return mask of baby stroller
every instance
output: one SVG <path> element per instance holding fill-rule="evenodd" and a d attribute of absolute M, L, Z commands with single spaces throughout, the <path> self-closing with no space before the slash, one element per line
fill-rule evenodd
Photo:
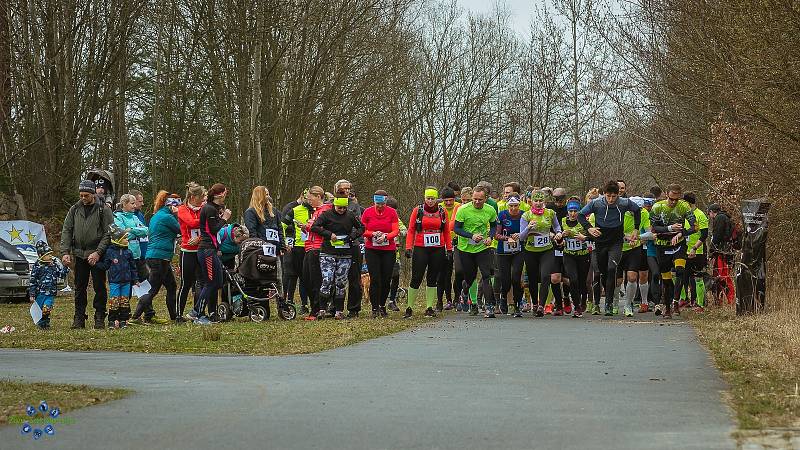
<path fill-rule="evenodd" d="M 224 298 L 219 302 L 217 311 L 220 321 L 226 321 L 236 317 L 242 317 L 249 316 L 252 321 L 259 322 L 269 319 L 270 315 L 270 300 L 275 300 L 279 317 L 284 320 L 294 320 L 297 314 L 295 305 L 285 301 L 279 293 L 277 288 L 278 276 L 277 265 L 278 261 L 274 251 L 270 244 L 259 238 L 251 238 L 242 242 L 241 247 L 240 262 L 237 270 L 225 270 L 224 274 L 226 286 Z"/>

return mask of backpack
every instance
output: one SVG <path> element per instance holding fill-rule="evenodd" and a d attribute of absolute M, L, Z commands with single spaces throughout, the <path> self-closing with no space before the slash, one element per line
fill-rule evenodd
<path fill-rule="evenodd" d="M 415 225 L 416 232 L 422 232 L 422 221 L 424 214 L 424 205 L 420 204 L 418 207 Z M 444 231 L 445 227 L 447 223 L 446 213 L 443 207 L 439 204 L 438 208 L 441 222 L 440 227 L 440 231 Z"/>

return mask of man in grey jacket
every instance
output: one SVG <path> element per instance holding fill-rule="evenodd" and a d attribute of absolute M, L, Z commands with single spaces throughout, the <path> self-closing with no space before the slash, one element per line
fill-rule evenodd
<path fill-rule="evenodd" d="M 632 242 L 638 238 L 638 231 L 640 226 L 641 210 L 638 205 L 629 199 L 620 197 L 620 188 L 618 183 L 612 180 L 606 183 L 604 190 L 604 195 L 585 205 L 578 215 L 578 220 L 591 236 L 595 243 L 595 249 L 597 266 L 600 276 L 594 279 L 605 283 L 605 316 L 613 316 L 613 305 L 617 267 L 621 260 L 623 240 L 627 239 Z M 634 229 L 630 236 L 624 236 L 624 214 L 629 211 L 633 214 L 634 222 Z M 593 213 L 596 225 L 592 225 L 587 218 Z M 595 295 L 599 295 L 599 288 L 595 290 Z"/>
<path fill-rule="evenodd" d="M 64 221 L 60 244 L 63 263 L 68 266 L 74 263 L 75 285 L 75 312 L 72 329 L 85 328 L 88 283 L 91 275 L 95 295 L 93 301 L 95 312 L 95 329 L 105 329 L 106 304 L 107 300 L 106 273 L 95 265 L 102 257 L 110 241 L 109 227 L 113 222 L 112 211 L 105 205 L 97 201 L 95 193 L 95 183 L 90 180 L 83 180 L 79 186 L 80 201 L 71 207 Z"/>

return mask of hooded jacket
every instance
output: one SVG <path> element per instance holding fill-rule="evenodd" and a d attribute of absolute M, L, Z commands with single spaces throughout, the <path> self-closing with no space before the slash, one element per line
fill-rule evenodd
<path fill-rule="evenodd" d="M 177 219 L 172 213 L 169 207 L 165 206 L 157 211 L 151 218 L 149 228 L 149 243 L 146 258 L 151 259 L 171 260 L 174 254 L 175 244 L 176 239 L 180 232 L 180 226 Z"/>
<path fill-rule="evenodd" d="M 138 271 L 132 253 L 128 247 L 123 247 L 113 244 L 107 250 L 102 259 L 96 265 L 99 269 L 106 270 L 109 283 L 120 284 L 129 284 L 138 282 Z"/>
<path fill-rule="evenodd" d="M 641 213 L 641 208 L 634 202 L 627 198 L 619 197 L 614 204 L 608 204 L 604 196 L 600 196 L 584 206 L 580 211 L 578 215 L 578 220 L 586 230 L 595 226 L 601 229 L 602 235 L 594 240 L 599 243 L 604 243 L 618 240 L 621 242 L 623 237 L 624 223 L 624 217 L 627 210 L 632 213 L 634 221 L 634 230 L 640 229 Z M 596 225 L 592 225 L 586 218 L 594 212 L 595 221 Z"/>
<path fill-rule="evenodd" d="M 142 258 L 141 249 L 139 239 L 148 236 L 148 228 L 140 220 L 135 212 L 117 211 L 114 215 L 114 224 L 123 229 L 129 229 L 128 238 L 128 248 L 131 252 L 135 260 Z"/>

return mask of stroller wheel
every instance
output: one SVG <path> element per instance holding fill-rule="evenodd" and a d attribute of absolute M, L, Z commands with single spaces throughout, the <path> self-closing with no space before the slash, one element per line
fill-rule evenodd
<path fill-rule="evenodd" d="M 230 305 L 226 302 L 220 302 L 217 307 L 217 314 L 220 322 L 228 321 L 228 320 L 232 319 L 232 311 Z"/>
<path fill-rule="evenodd" d="M 267 312 L 265 307 L 261 305 L 255 305 L 250 308 L 250 317 L 252 321 L 257 322 L 261 322 L 268 318 Z"/>
<path fill-rule="evenodd" d="M 295 305 L 291 303 L 281 303 L 278 308 L 278 314 L 281 319 L 286 320 L 291 320 L 295 319 L 297 315 L 297 311 Z"/>

